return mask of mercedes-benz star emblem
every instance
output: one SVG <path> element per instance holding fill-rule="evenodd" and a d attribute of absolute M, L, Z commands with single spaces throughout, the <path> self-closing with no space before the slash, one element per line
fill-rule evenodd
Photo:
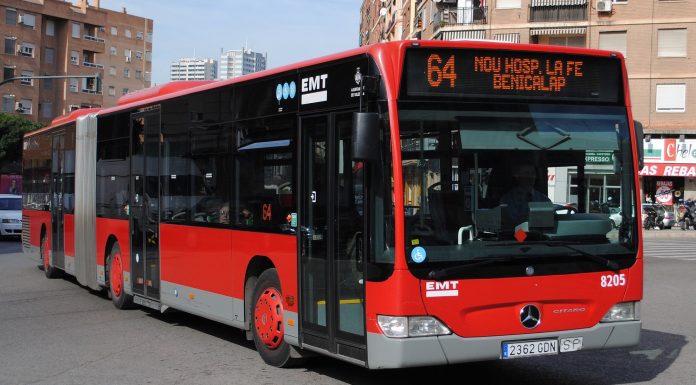
<path fill-rule="evenodd" d="M 529 329 L 532 329 L 536 327 L 540 324 L 541 318 L 540 310 L 536 306 L 532 305 L 525 305 L 520 312 L 520 319 L 523 326 Z"/>

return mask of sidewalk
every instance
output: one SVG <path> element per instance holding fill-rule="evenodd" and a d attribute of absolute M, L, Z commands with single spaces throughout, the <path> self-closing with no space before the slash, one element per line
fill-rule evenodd
<path fill-rule="evenodd" d="M 643 229 L 643 238 L 646 239 L 692 239 L 696 242 L 696 230 L 683 230 L 677 226 L 672 228 L 668 230 L 653 230 L 655 229 L 647 230 Z"/>

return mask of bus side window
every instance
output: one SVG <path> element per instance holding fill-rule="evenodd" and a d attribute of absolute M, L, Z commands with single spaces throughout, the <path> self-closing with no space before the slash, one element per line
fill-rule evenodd
<path fill-rule="evenodd" d="M 233 202 L 231 213 L 231 222 L 246 227 L 251 226 L 261 231 L 278 232 L 286 232 L 291 221 L 287 218 L 292 218 L 292 213 L 296 213 L 294 194 L 295 187 L 294 172 L 295 133 L 296 121 L 292 115 L 260 119 L 239 123 L 236 133 L 236 150 L 234 164 Z"/>
<path fill-rule="evenodd" d="M 230 180 L 232 173 L 229 152 L 230 139 L 232 131 L 230 127 L 224 124 L 207 125 L 191 127 L 192 184 L 193 186 L 190 199 L 190 210 L 193 222 L 229 223 L 229 217 L 221 219 L 221 210 L 229 216 Z"/>
<path fill-rule="evenodd" d="M 193 165 L 190 156 L 190 144 L 188 127 L 180 125 L 167 125 L 167 113 L 163 115 L 161 154 L 161 166 L 160 171 L 161 179 L 161 201 L 162 219 L 168 221 L 184 222 L 189 220 L 188 202 L 190 194 L 191 177 Z"/>

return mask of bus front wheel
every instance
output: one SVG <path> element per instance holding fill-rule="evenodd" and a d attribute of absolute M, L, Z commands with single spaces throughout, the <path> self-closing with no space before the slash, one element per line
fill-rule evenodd
<path fill-rule="evenodd" d="M 278 367 L 290 367 L 298 364 L 303 360 L 291 356 L 291 347 L 284 341 L 284 314 L 282 297 L 279 280 L 276 269 L 268 269 L 260 275 L 254 289 L 252 304 L 252 316 L 251 325 L 254 342 L 257 350 L 262 358 L 267 364 Z"/>

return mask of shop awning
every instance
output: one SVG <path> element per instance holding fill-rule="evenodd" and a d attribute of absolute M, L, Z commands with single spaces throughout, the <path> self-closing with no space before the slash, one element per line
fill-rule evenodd
<path fill-rule="evenodd" d="M 531 7 L 556 6 L 566 6 L 583 5 L 587 4 L 587 0 L 531 0 Z"/>
<path fill-rule="evenodd" d="M 512 43 L 520 43 L 520 34 L 518 33 L 504 33 L 500 34 L 495 34 L 494 36 L 494 40 Z"/>
<path fill-rule="evenodd" d="M 582 35 L 586 33 L 586 27 L 559 27 L 557 28 L 534 28 L 530 29 L 530 35 L 534 36 L 539 35 Z"/>
<path fill-rule="evenodd" d="M 640 176 L 659 176 L 682 177 L 696 177 L 696 164 L 692 163 L 645 163 L 644 167 L 639 173 Z"/>
<path fill-rule="evenodd" d="M 442 40 L 481 40 L 486 38 L 486 30 L 460 30 L 458 31 L 444 31 L 442 34 Z"/>

